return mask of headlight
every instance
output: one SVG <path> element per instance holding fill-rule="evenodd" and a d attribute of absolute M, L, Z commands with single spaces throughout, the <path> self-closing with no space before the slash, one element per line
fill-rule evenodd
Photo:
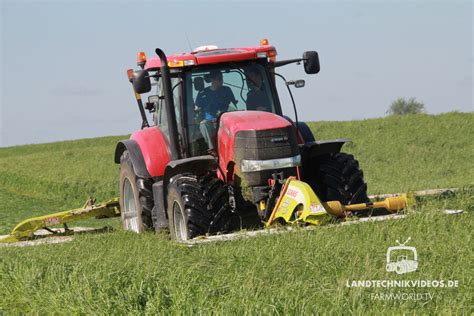
<path fill-rule="evenodd" d="M 297 156 L 285 158 L 265 160 L 242 160 L 241 165 L 241 172 L 252 172 L 266 170 L 286 168 L 299 166 L 301 163 L 301 156 L 297 154 Z"/>

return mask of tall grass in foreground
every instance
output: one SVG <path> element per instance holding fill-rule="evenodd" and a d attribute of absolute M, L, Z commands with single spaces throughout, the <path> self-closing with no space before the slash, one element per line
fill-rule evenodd
<path fill-rule="evenodd" d="M 324 227 L 311 231 L 304 231 L 189 247 L 170 242 L 166 236 L 157 236 L 150 233 L 139 235 L 122 231 L 107 234 L 78 236 L 72 243 L 24 248 L 0 248 L 0 309 L 8 313 L 20 312 L 94 314 L 176 314 L 270 314 L 350 313 L 361 314 L 468 314 L 472 305 L 472 214 L 472 191 L 467 191 L 455 197 L 428 201 L 422 209 L 409 215 L 408 219 L 348 226 Z M 409 237 L 413 238 L 409 244 L 417 248 L 419 255 L 419 271 L 403 275 L 385 272 L 385 256 L 387 247 L 395 245 L 396 238 L 402 241 Z M 458 280 L 459 288 L 418 288 L 412 289 L 354 288 L 346 287 L 346 282 L 356 280 Z M 370 294 L 398 293 L 431 293 L 433 300 L 409 301 L 399 300 L 385 301 L 373 299 Z M 441 214 L 438 209 L 449 206 L 471 210 L 463 215 L 451 216 Z"/>
<path fill-rule="evenodd" d="M 315 122 L 310 125 L 318 139 L 349 137 L 355 142 L 345 146 L 344 151 L 354 153 L 360 161 L 371 193 L 386 193 L 442 187 L 466 187 L 460 193 L 426 200 L 404 220 L 348 226 L 328 227 L 273 236 L 188 247 L 169 241 L 167 237 L 149 233 L 138 235 L 119 230 L 108 234 L 78 236 L 72 243 L 23 248 L 0 248 L 0 314 L 34 313 L 39 314 L 171 314 L 217 313 L 222 314 L 307 314 L 311 313 L 358 314 L 472 314 L 473 253 L 472 249 L 473 191 L 474 169 L 472 163 L 474 145 L 472 141 L 474 113 L 450 113 L 436 116 L 420 115 L 349 122 Z M 106 137 L 48 144 L 0 148 L 0 232 L 7 233 L 20 219 L 53 211 L 80 207 L 89 194 L 103 200 L 117 195 L 117 166 L 112 163 L 116 141 L 125 137 Z M 403 275 L 392 274 L 385 271 L 385 251 L 398 239 L 402 241 L 409 237 L 419 253 L 419 271 Z M 367 279 L 412 280 L 459 280 L 460 287 L 455 289 L 428 288 L 406 289 L 366 289 L 345 287 L 346 281 Z M 370 294 L 391 292 L 430 293 L 434 295 L 433 300 L 375 300 Z M 442 215 L 438 209 L 465 209 L 464 215 L 452 216 Z M 113 219 L 105 222 L 119 228 L 119 220 Z M 98 220 L 85 225 L 105 225 Z"/>

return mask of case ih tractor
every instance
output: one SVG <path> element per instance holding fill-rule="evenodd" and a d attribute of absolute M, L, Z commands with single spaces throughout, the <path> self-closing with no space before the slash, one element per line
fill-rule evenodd
<path fill-rule="evenodd" d="M 334 218 L 344 218 L 350 215 L 363 216 L 399 211 L 415 203 L 414 196 L 405 194 L 373 202 L 369 201 L 362 172 L 353 156 L 339 152 L 347 139 L 316 141 L 308 126 L 303 122 L 299 122 L 290 86 L 304 87 L 304 80 L 288 81 L 275 69 L 293 63 L 303 63 L 306 74 L 319 73 L 319 55 L 313 51 L 305 52 L 301 58 L 276 61 L 276 49 L 264 38 L 257 47 L 222 49 L 212 46 L 203 46 L 190 53 L 166 56 L 161 49 L 155 49 L 158 57 L 147 60 L 143 52 L 138 53 L 138 70 L 128 69 L 127 74 L 133 88 L 142 119 L 141 129 L 116 145 L 115 162 L 120 164 L 120 197 L 97 203 L 91 196 L 83 207 L 25 219 L 16 226 L 10 234 L 0 239 L 0 244 L 38 238 L 34 233 L 42 228 L 53 235 L 74 233 L 67 224 L 79 220 L 120 216 L 124 229 L 136 232 L 152 229 L 158 232 L 169 230 L 173 239 L 182 241 L 209 234 L 223 233 L 242 228 L 268 227 L 276 223 L 289 224 L 318 225 Z M 283 114 L 276 87 L 277 77 L 285 82 L 295 113 L 295 122 Z M 153 125 L 148 124 L 146 110 L 153 114 Z M 148 101 L 143 104 L 141 95 L 149 92 Z M 63 232 L 53 228 L 59 225 L 64 225 Z"/>
<path fill-rule="evenodd" d="M 320 69 L 318 55 L 315 51 L 306 51 L 300 59 L 276 60 L 276 48 L 263 39 L 259 46 L 223 49 L 212 46 L 203 46 L 190 53 L 167 56 L 161 49 L 156 49 L 157 57 L 147 60 L 144 53 L 138 53 L 138 70 L 128 70 L 128 76 L 133 87 L 142 119 L 142 128 L 131 135 L 130 139 L 119 142 L 115 152 L 115 162 L 120 164 L 120 203 L 122 222 L 125 229 L 140 232 L 146 229 L 169 230 L 173 239 L 184 240 L 201 235 L 225 232 L 241 228 L 257 227 L 276 220 L 274 210 L 280 206 L 280 220 L 292 221 L 302 214 L 305 201 L 314 199 L 321 203 L 311 204 L 308 213 L 325 213 L 326 201 L 339 205 L 339 216 L 353 204 L 369 202 L 362 171 L 353 156 L 339 152 L 347 139 L 328 140 L 324 141 L 316 140 L 306 123 L 298 121 L 290 85 L 304 87 L 304 80 L 288 81 L 276 71 L 279 67 L 293 63 L 302 63 L 307 74 L 317 74 Z M 276 87 L 276 79 L 285 81 L 293 103 L 296 122 L 284 115 Z M 301 202 L 296 201 L 293 209 L 286 209 L 289 202 L 281 199 L 288 196 L 297 199 L 301 194 Z M 210 110 L 219 101 L 226 107 L 214 113 Z M 149 125 L 145 113 L 147 109 L 153 116 L 153 124 Z M 141 94 L 150 93 L 146 102 L 142 102 Z M 299 188 L 288 180 L 299 180 Z M 212 81 L 221 81 L 219 86 Z"/>

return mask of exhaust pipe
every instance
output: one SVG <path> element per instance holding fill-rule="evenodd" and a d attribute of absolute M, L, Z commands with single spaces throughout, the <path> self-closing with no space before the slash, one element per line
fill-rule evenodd
<path fill-rule="evenodd" d="M 160 58 L 161 62 L 161 66 L 160 68 L 163 86 L 165 103 L 167 114 L 168 125 L 170 141 L 171 160 L 177 160 L 181 159 L 181 151 L 179 150 L 179 146 L 178 131 L 176 117 L 174 102 L 172 95 L 172 91 L 170 75 L 167 59 L 165 53 L 159 48 L 154 49 L 156 53 Z"/>

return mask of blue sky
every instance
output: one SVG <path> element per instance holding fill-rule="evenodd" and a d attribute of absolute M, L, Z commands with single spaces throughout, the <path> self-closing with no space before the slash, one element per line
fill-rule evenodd
<path fill-rule="evenodd" d="M 289 79 L 306 79 L 306 88 L 294 90 L 300 118 L 307 120 L 350 120 L 384 116 L 391 102 L 398 97 L 415 97 L 424 103 L 429 113 L 453 111 L 473 111 L 473 4 L 469 1 L 410 1 L 254 2 L 72 1 L 1 1 L 0 122 L 0 146 L 5 146 L 130 133 L 140 127 L 140 118 L 126 74 L 126 68 L 135 67 L 136 52 L 144 50 L 150 57 L 157 46 L 169 53 L 189 51 L 186 35 L 194 47 L 213 43 L 221 47 L 253 46 L 265 37 L 275 46 L 281 59 L 300 57 L 304 50 L 316 50 L 320 53 L 321 73 L 307 76 L 301 66 L 289 65 L 279 71 Z M 292 108 L 285 90 L 280 91 L 285 112 L 292 116 Z"/>

